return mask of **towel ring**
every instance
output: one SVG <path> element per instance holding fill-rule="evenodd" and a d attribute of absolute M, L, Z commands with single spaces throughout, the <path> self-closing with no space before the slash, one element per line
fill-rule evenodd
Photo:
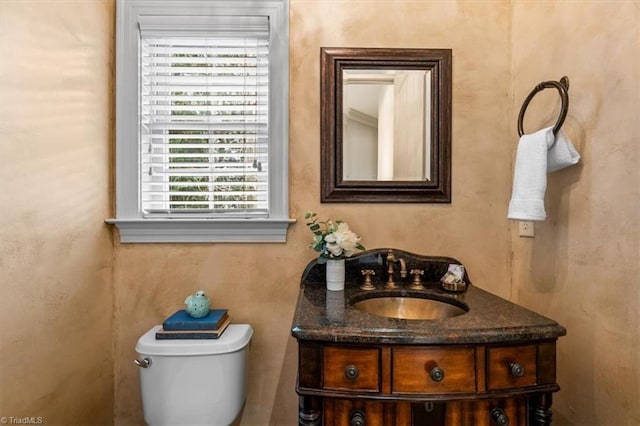
<path fill-rule="evenodd" d="M 523 120 L 526 109 L 534 96 L 539 92 L 546 88 L 555 88 L 559 91 L 562 101 L 562 106 L 560 115 L 553 129 L 554 136 L 562 126 L 567 115 L 569 103 L 568 91 L 569 87 L 569 81 L 568 77 L 564 76 L 558 81 L 547 81 L 539 83 L 529 94 L 522 105 L 518 118 L 518 133 L 520 137 L 524 134 L 523 125 Z"/>

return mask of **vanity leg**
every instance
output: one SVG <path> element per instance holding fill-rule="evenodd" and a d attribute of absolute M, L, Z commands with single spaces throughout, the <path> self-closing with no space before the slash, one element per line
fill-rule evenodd
<path fill-rule="evenodd" d="M 319 398 L 308 396 L 299 396 L 299 409 L 298 422 L 299 426 L 320 426 L 322 422 L 321 413 L 321 402 Z"/>
<path fill-rule="evenodd" d="M 552 414 L 551 410 L 552 402 L 552 393 L 542 393 L 532 397 L 532 404 L 530 414 L 531 424 L 534 426 L 542 426 L 551 425 L 552 421 Z"/>

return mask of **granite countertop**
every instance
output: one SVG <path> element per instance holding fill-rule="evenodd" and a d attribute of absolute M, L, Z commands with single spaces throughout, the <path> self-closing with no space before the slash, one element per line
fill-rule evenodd
<path fill-rule="evenodd" d="M 447 270 L 449 263 L 460 263 L 453 258 L 422 256 L 394 249 L 395 257 L 403 257 L 407 263 L 407 269 L 420 268 L 425 270 L 423 281 L 427 289 L 418 291 L 407 290 L 410 279 L 395 280 L 402 286 L 400 290 L 382 290 L 382 284 L 386 278 L 386 269 L 383 264 L 387 249 L 369 250 L 346 260 L 346 282 L 344 291 L 327 291 L 324 279 L 325 267 L 312 260 L 303 273 L 297 305 L 292 326 L 292 334 L 296 339 L 348 343 L 391 344 L 468 344 L 513 343 L 555 339 L 566 334 L 566 330 L 557 322 L 474 286 L 466 273 L 467 290 L 463 293 L 446 292 L 440 288 L 439 279 Z M 421 296 L 448 302 L 468 309 L 468 313 L 450 318 L 430 320 L 409 320 L 384 317 L 366 313 L 351 307 L 353 301 L 377 295 Z M 364 268 L 376 270 L 376 290 L 366 291 L 358 288 L 363 279 L 359 271 Z"/>

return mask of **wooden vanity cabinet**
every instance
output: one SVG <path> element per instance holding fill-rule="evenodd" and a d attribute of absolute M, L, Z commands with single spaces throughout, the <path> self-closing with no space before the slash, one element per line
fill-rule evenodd
<path fill-rule="evenodd" d="M 454 426 L 507 425 L 547 425 L 551 423 L 551 394 L 559 389 L 556 381 L 555 340 L 517 344 L 452 345 L 385 345 L 345 344 L 299 340 L 298 391 L 300 398 L 299 425 L 369 426 L 450 425 Z"/>

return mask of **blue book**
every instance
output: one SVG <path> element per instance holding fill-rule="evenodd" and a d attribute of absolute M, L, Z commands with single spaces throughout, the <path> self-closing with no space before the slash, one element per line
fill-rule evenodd
<path fill-rule="evenodd" d="M 163 322 L 163 331 L 186 331 L 209 330 L 217 330 L 220 326 L 228 317 L 228 309 L 211 309 L 207 316 L 200 318 L 194 318 L 188 315 L 185 310 L 179 310 L 169 317 Z"/>

